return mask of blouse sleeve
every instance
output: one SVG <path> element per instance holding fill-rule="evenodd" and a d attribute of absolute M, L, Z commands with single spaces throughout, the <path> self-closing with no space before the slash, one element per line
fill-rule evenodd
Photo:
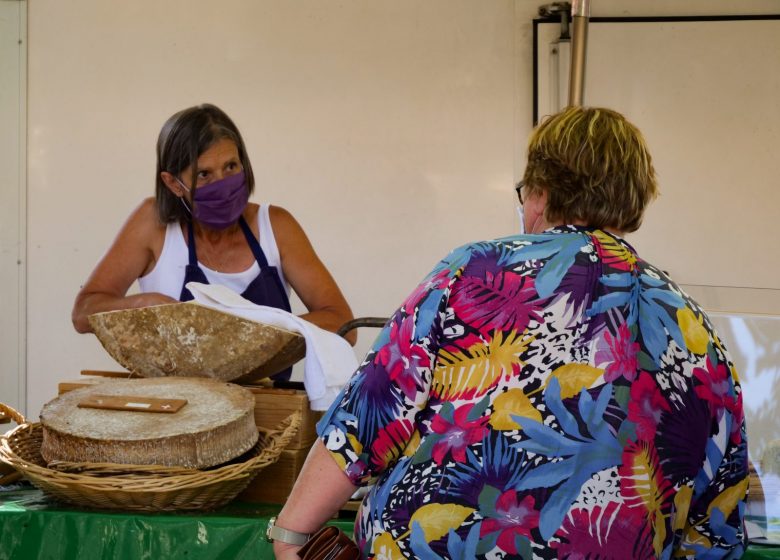
<path fill-rule="evenodd" d="M 468 256 L 468 248 L 459 248 L 441 261 L 407 298 L 386 324 L 363 362 L 318 424 L 317 433 L 336 461 L 355 485 L 367 485 L 397 460 L 416 436 L 416 416 L 426 405 L 440 340 L 443 320 L 447 310 L 449 294 Z"/>
<path fill-rule="evenodd" d="M 747 538 L 744 523 L 749 478 L 747 441 L 741 387 L 733 375 L 730 362 L 708 361 L 709 377 L 702 368 L 693 374 L 702 382 L 696 388 L 697 395 L 706 401 L 715 413 L 709 438 L 706 445 L 704 464 L 694 482 L 691 501 L 684 528 L 680 554 L 686 557 L 739 558 L 746 548 Z"/>

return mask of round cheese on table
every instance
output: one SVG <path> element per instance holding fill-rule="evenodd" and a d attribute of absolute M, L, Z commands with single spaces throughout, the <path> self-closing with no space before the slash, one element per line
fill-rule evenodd
<path fill-rule="evenodd" d="M 251 449 L 259 439 L 254 417 L 255 398 L 250 391 L 240 386 L 205 378 L 174 377 L 109 381 L 69 392 L 54 399 L 43 407 L 40 418 L 43 429 L 42 456 L 48 462 L 56 461 L 177 466 L 193 468 L 206 468 L 229 461 Z M 187 401 L 182 407 L 174 413 L 145 411 L 146 399 L 166 399 L 162 406 L 146 407 L 164 409 L 168 401 Z M 129 406 L 121 410 L 79 407 L 79 404 L 102 402 L 121 403 L 126 398 Z"/>

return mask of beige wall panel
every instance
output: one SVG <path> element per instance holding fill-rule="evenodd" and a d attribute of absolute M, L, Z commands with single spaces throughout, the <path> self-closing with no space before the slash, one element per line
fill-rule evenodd
<path fill-rule="evenodd" d="M 153 191 L 154 141 L 163 121 L 179 108 L 206 101 L 217 103 L 233 116 L 245 137 L 259 181 L 254 201 L 286 206 L 302 223 L 358 315 L 387 315 L 449 248 L 469 240 L 511 234 L 517 227 L 511 187 L 524 168 L 524 145 L 532 124 L 532 24 L 539 2 L 526 0 L 344 0 L 224 0 L 142 0 L 131 2 L 37 0 L 29 5 L 28 224 L 28 412 L 33 416 L 56 392 L 56 383 L 85 369 L 116 367 L 92 336 L 77 335 L 70 326 L 70 310 L 75 294 L 133 207 Z M 594 15 L 639 15 L 770 11 L 776 0 L 639 2 L 635 0 L 594 1 Z M 357 349 L 362 354 L 376 333 L 366 330 Z"/>

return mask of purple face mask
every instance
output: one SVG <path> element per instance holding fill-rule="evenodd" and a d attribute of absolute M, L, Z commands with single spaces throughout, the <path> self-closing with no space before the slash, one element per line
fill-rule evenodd
<path fill-rule="evenodd" d="M 241 215 L 248 202 L 249 193 L 245 178 L 245 174 L 243 171 L 196 189 L 193 196 L 194 200 L 193 218 L 209 228 L 221 230 L 235 224 Z M 189 191 L 185 185 L 177 178 L 178 182 Z"/>

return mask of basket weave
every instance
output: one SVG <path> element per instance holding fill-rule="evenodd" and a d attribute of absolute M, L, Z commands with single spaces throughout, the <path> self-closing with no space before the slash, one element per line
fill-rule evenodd
<path fill-rule="evenodd" d="M 243 456 L 229 464 L 206 470 L 167 467 L 80 463 L 56 464 L 50 469 L 40 454 L 43 427 L 38 423 L 20 425 L 0 438 L 0 459 L 10 464 L 39 488 L 53 497 L 77 505 L 95 508 L 140 511 L 201 510 L 218 508 L 231 500 L 265 467 L 274 463 L 295 434 L 301 422 L 300 412 L 291 415 L 273 431 L 260 430 L 260 437 L 255 447 Z"/>
<path fill-rule="evenodd" d="M 3 461 L 2 456 L 0 456 L 0 486 L 9 484 L 14 482 L 21 478 L 21 474 L 11 465 L 8 463 Z M 0 418 L 4 419 L 7 418 L 20 425 L 25 423 L 25 419 L 23 415 L 11 407 L 7 405 L 0 403 Z"/>

